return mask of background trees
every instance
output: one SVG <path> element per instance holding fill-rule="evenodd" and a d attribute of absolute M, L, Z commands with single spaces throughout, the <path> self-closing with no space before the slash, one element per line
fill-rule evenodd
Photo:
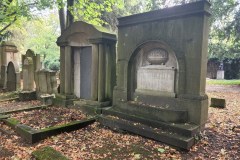
<path fill-rule="evenodd" d="M 0 3 L 0 40 L 11 37 L 20 48 L 20 51 L 31 48 L 43 55 L 46 66 L 50 66 L 50 61 L 59 57 L 58 47 L 55 44 L 56 39 L 60 33 L 60 28 L 64 29 L 72 20 L 82 20 L 92 24 L 104 26 L 116 32 L 117 17 L 140 13 L 144 12 L 186 3 L 197 1 L 198 0 L 20 0 L 2 0 Z M 216 58 L 220 60 L 240 58 L 240 5 L 238 0 L 211 0 L 212 6 L 211 28 L 209 40 L 209 58 Z M 58 19 L 57 9 L 59 9 L 60 26 Z M 48 13 L 53 9 L 55 9 L 54 14 Z M 73 16 L 67 16 L 67 13 Z"/>

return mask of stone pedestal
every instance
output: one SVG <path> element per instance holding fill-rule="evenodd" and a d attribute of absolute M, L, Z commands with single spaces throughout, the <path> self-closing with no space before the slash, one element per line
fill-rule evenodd
<path fill-rule="evenodd" d="M 37 98 L 36 91 L 21 91 L 19 94 L 19 100 L 22 101 L 27 101 L 36 100 Z"/>

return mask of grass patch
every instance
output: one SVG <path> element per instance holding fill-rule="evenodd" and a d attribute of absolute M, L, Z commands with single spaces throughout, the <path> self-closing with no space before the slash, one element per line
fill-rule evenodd
<path fill-rule="evenodd" d="M 213 79 L 215 80 L 211 79 L 208 79 L 206 80 L 207 84 L 218 85 L 240 85 L 240 79 L 228 80 L 219 80 Z"/>

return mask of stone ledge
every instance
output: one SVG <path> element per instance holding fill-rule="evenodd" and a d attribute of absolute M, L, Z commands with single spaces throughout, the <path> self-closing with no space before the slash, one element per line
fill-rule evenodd
<path fill-rule="evenodd" d="M 208 16 L 210 16 L 210 10 L 209 12 L 210 4 L 207 0 L 202 0 L 204 1 L 199 1 L 191 3 L 185 5 L 181 5 L 177 6 L 149 12 L 145 13 L 138 14 L 124 17 L 118 18 L 119 24 L 118 26 L 122 27 L 123 26 L 132 25 L 140 23 L 144 23 L 153 21 L 169 19 L 186 16 L 193 15 L 204 14 Z"/>
<path fill-rule="evenodd" d="M 36 130 L 26 125 L 22 124 L 21 124 L 15 119 L 5 119 L 4 122 L 11 127 L 16 130 L 17 133 L 28 142 L 31 144 L 35 143 L 48 137 L 59 134 L 65 132 L 70 132 L 78 129 L 83 128 L 95 122 L 96 121 L 96 117 L 92 117 L 94 118 L 90 118 L 78 121 L 74 121 L 67 124 L 56 126 L 51 127 L 40 130 Z"/>
<path fill-rule="evenodd" d="M 154 128 L 160 128 L 164 130 L 166 130 L 177 133 L 177 134 L 185 136 L 193 136 L 197 134 L 200 130 L 200 127 L 197 125 L 189 123 L 169 123 L 158 121 L 152 120 L 149 118 L 145 118 L 138 116 L 117 111 L 109 107 L 110 108 L 106 108 L 102 109 L 102 115 L 105 116 L 117 116 L 117 117 L 131 121 L 153 127 Z"/>
<path fill-rule="evenodd" d="M 19 93 L 19 100 L 21 101 L 25 101 L 36 100 L 37 98 L 36 91 L 23 91 Z"/>
<path fill-rule="evenodd" d="M 182 136 L 178 134 L 166 131 L 160 130 L 162 129 L 153 128 L 149 127 L 149 126 L 136 123 L 134 123 L 130 121 L 108 117 L 100 117 L 99 119 L 100 123 L 114 130 L 121 131 L 121 130 L 126 131 L 145 137 L 159 141 L 174 146 L 184 149 L 188 150 L 197 142 L 195 139 L 195 137 L 190 137 Z"/>

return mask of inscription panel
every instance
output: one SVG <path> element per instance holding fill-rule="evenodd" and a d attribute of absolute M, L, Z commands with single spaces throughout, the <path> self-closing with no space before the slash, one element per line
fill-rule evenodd
<path fill-rule="evenodd" d="M 140 67 L 137 73 L 137 89 L 144 90 L 149 90 L 167 92 L 174 92 L 175 82 L 175 69 L 166 67 L 154 67 L 156 68 L 150 67 Z"/>

